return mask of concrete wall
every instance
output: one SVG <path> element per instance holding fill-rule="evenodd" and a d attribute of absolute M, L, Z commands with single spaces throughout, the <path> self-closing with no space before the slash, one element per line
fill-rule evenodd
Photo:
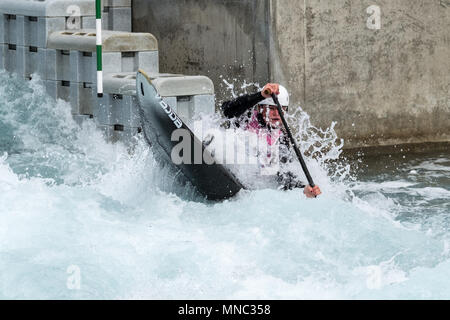
<path fill-rule="evenodd" d="M 228 94 L 223 88 L 221 75 L 228 79 L 236 78 L 236 85 L 243 81 L 264 83 L 269 79 L 286 85 L 292 94 L 293 105 L 300 104 L 311 116 L 313 123 L 326 128 L 333 121 L 337 121 L 336 131 L 346 142 L 346 147 L 372 146 L 431 141 L 450 141 L 450 43 L 450 0 L 266 0 L 243 1 L 211 0 L 167 0 L 163 2 L 156 0 L 133 0 L 133 30 L 150 32 L 156 35 L 165 54 L 161 59 L 161 69 L 166 72 L 197 73 L 209 75 L 216 85 L 219 101 Z M 376 26 L 376 13 L 366 11 L 373 4 L 380 9 L 380 27 Z"/>
<path fill-rule="evenodd" d="M 150 32 L 156 36 L 160 45 L 160 52 L 164 52 L 160 57 L 160 67 L 162 72 L 193 74 L 203 74 L 211 78 L 215 85 L 218 102 L 231 96 L 225 88 L 221 76 L 230 81 L 236 78 L 235 83 L 243 83 L 244 79 L 248 82 L 258 82 L 265 83 L 269 77 L 268 51 L 270 26 L 269 22 L 269 0 L 264 0 L 133 0 L 133 32 Z"/>
<path fill-rule="evenodd" d="M 272 60 L 283 64 L 271 73 L 273 80 L 287 81 L 295 101 L 299 101 L 315 123 L 326 127 L 333 121 L 338 121 L 336 128 L 340 136 L 346 138 L 346 146 L 386 145 L 401 143 L 450 140 L 450 59 L 450 1 L 397 0 L 319 1 L 278 0 L 272 2 L 273 39 L 274 45 Z M 366 10 L 371 4 L 380 7 L 380 29 L 368 29 L 367 20 L 372 16 Z"/>

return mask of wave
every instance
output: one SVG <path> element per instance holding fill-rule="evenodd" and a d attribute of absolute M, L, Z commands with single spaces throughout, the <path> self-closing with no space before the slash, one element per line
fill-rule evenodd
<path fill-rule="evenodd" d="M 324 131 L 315 129 L 304 111 L 298 126 L 302 149 L 308 154 L 307 161 L 313 175 L 325 193 L 316 200 L 306 199 L 299 190 L 285 192 L 269 189 L 243 191 L 234 198 L 220 203 L 204 202 L 188 184 L 178 184 L 169 168 L 160 168 L 142 138 L 137 138 L 133 151 L 121 144 L 108 144 L 91 121 L 80 127 L 70 117 L 70 106 L 62 101 L 54 101 L 46 95 L 39 79 L 26 82 L 0 71 L 0 130 L 1 136 L 0 157 L 0 298 L 79 299 L 270 299 L 449 298 L 448 280 L 449 244 L 446 231 L 426 232 L 427 221 L 400 219 L 401 210 L 414 215 L 414 205 L 400 204 L 394 195 L 382 192 L 382 188 L 411 190 L 418 186 L 403 178 L 380 186 L 358 189 L 359 179 L 351 173 L 349 162 L 338 162 L 342 146 L 332 127 Z M 419 187 L 418 191 L 430 205 L 436 190 Z M 79 271 L 79 289 L 71 286 L 73 270 Z"/>

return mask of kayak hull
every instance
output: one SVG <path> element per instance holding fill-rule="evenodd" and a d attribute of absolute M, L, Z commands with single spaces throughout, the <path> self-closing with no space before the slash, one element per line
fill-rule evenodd
<path fill-rule="evenodd" d="M 136 88 L 143 133 L 147 142 L 151 145 L 153 151 L 157 154 L 157 158 L 170 163 L 182 172 L 185 177 L 197 188 L 197 190 L 209 200 L 224 200 L 232 197 L 238 193 L 244 187 L 229 170 L 222 165 L 214 162 L 214 158 L 201 142 L 178 116 L 173 110 L 158 94 L 150 79 L 143 71 L 139 70 L 136 79 Z M 183 154 L 188 150 L 183 150 L 182 155 L 184 160 L 181 164 L 178 157 L 176 160 L 172 155 L 174 148 L 182 142 L 184 146 L 190 148 L 190 152 Z M 175 132 L 174 137 L 187 139 L 187 142 L 171 138 Z M 201 157 L 198 156 L 201 149 Z"/>

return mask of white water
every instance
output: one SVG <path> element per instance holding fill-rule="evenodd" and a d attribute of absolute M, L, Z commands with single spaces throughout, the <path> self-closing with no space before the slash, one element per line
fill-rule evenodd
<path fill-rule="evenodd" d="M 396 175 L 377 174 L 360 180 L 351 175 L 347 163 L 332 165 L 327 162 L 338 157 L 341 147 L 332 127 L 325 133 L 313 128 L 305 113 L 300 118 L 301 134 L 309 132 L 301 148 L 312 151 L 312 145 L 332 145 L 330 152 L 321 151 L 322 162 L 307 158 L 308 164 L 324 194 L 315 200 L 308 200 L 297 191 L 284 192 L 273 190 L 243 191 L 234 199 L 220 203 L 209 203 L 201 200 L 189 186 L 183 187 L 174 183 L 168 171 L 157 166 L 143 141 L 139 140 L 133 153 L 129 153 L 125 146 L 108 144 L 91 123 L 80 128 L 71 120 L 69 104 L 48 99 L 39 81 L 24 82 L 0 71 L 0 193 L 0 298 L 76 298 L 225 299 L 258 298 L 280 299 L 439 298 L 450 298 L 450 245 L 447 226 L 449 182 L 447 176 L 450 161 L 444 157 L 407 164 Z M 80 269 L 81 283 L 79 290 L 70 290 L 67 285 L 70 265 Z M 447 183 L 438 185 L 428 178 L 434 176 Z M 176 190 L 181 196 L 172 195 L 169 190 Z"/>

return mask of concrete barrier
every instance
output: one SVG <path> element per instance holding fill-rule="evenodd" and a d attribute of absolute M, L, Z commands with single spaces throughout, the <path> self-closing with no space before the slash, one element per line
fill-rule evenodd
<path fill-rule="evenodd" d="M 152 80 L 159 93 L 166 101 L 170 105 L 171 105 L 180 118 L 192 129 L 194 115 L 202 113 L 207 114 L 211 114 L 215 112 L 215 107 L 214 86 L 212 82 L 209 78 L 202 76 L 162 76 Z"/>
<path fill-rule="evenodd" d="M 199 114 L 211 114 L 215 112 L 214 103 L 214 89 L 212 81 L 206 77 L 200 76 L 187 76 L 171 74 L 166 74 L 150 73 L 149 76 L 160 94 L 163 98 L 177 113 L 180 117 L 188 126 L 192 127 L 194 115 Z M 94 111 L 94 117 L 99 124 L 109 126 L 119 125 L 134 128 L 140 127 L 140 121 L 136 96 L 136 73 L 118 73 L 105 75 L 104 82 L 104 89 L 105 95 L 100 100 L 99 108 Z"/>
<path fill-rule="evenodd" d="M 43 48 L 46 47 L 47 36 L 52 32 L 60 30 L 67 30 L 86 29 L 90 28 L 95 29 L 95 0 L 2 0 L 0 3 L 0 43 L 10 43 L 25 46 L 35 46 Z M 131 1 L 121 1 L 105 0 L 103 3 L 103 29 L 108 30 L 124 31 L 131 32 Z"/>
<path fill-rule="evenodd" d="M 272 78 L 285 82 L 292 92 L 293 100 L 301 104 L 310 115 L 313 122 L 324 128 L 333 121 L 337 121 L 336 130 L 341 137 L 345 138 L 347 147 L 377 146 L 438 141 L 450 141 L 450 80 L 450 44 L 449 40 L 450 20 L 450 8 L 442 1 L 399 0 L 395 1 L 348 1 L 345 6 L 335 1 L 310 1 L 302 2 L 287 0 L 274 1 L 272 9 L 273 33 L 272 61 L 278 62 L 277 69 L 272 70 Z"/>
<path fill-rule="evenodd" d="M 69 100 L 74 114 L 94 114 L 94 116 L 102 115 L 101 111 L 94 112 L 95 108 L 87 108 L 97 101 L 93 96 L 96 79 L 96 45 L 95 30 L 89 29 L 80 29 L 82 30 L 60 31 L 54 32 L 49 35 L 46 52 L 46 66 L 47 70 L 45 74 L 47 80 L 51 81 L 52 86 L 57 86 L 56 94 L 64 94 L 60 98 L 67 99 L 66 89 L 60 87 L 64 84 L 69 84 L 70 90 Z M 158 46 L 156 38 L 152 35 L 147 33 L 133 33 L 113 31 L 103 31 L 102 35 L 103 47 L 103 70 L 107 78 L 109 73 L 135 72 L 140 68 L 157 74 L 159 68 L 158 57 Z M 123 101 L 115 101 L 106 97 L 98 103 L 114 105 L 123 103 L 129 104 L 132 102 L 128 98 Z M 104 123 L 103 117 L 99 123 L 106 124 L 112 124 L 108 121 Z M 111 92 L 115 94 L 124 94 L 119 92 Z"/>
<path fill-rule="evenodd" d="M 40 17 L 65 17 L 74 14 L 72 9 L 75 5 L 77 9 L 76 15 L 84 16 L 95 16 L 95 6 L 92 5 L 96 2 L 92 0 L 2 0 L 0 3 L 0 11 L 10 14 Z"/>
<path fill-rule="evenodd" d="M 5 63 L 6 55 L 7 51 L 5 50 L 8 50 L 7 45 L 3 44 L 0 44 L 0 68 L 5 69 L 6 71 L 6 67 Z"/>
<path fill-rule="evenodd" d="M 108 7 L 110 6 L 104 8 L 103 14 L 104 18 L 103 27 L 108 30 L 127 31 L 131 31 L 132 29 L 131 10 L 131 6 L 125 7 Z"/>
<path fill-rule="evenodd" d="M 96 100 L 92 93 L 96 91 L 93 83 L 89 83 L 85 82 L 81 83 L 77 82 L 70 82 L 70 88 L 69 101 L 71 105 L 72 110 L 72 114 L 77 115 L 93 115 L 95 110 L 97 101 Z"/>
<path fill-rule="evenodd" d="M 22 69 L 24 78 L 31 78 L 32 74 L 36 74 L 42 78 L 46 77 L 45 76 L 45 64 L 41 62 L 45 61 L 46 49 L 42 48 L 29 46 L 25 47 L 19 46 L 17 50 L 19 56 L 24 57 L 24 59 L 20 59 L 20 62 L 25 64 L 16 69 Z"/>
<path fill-rule="evenodd" d="M 48 80 L 44 80 L 44 83 L 46 87 L 47 92 L 54 100 L 61 99 L 66 101 L 70 101 L 70 81 L 62 81 Z M 76 111 L 77 108 L 72 108 L 72 114 L 77 114 Z"/>
<path fill-rule="evenodd" d="M 48 53 L 48 62 L 52 71 L 48 75 L 48 79 L 53 80 L 69 80 L 81 82 L 96 82 L 96 47 L 95 30 L 89 29 L 65 31 L 54 32 L 49 37 L 47 46 L 49 50 L 53 49 L 53 51 Z M 115 72 L 132 72 L 136 71 L 140 68 L 156 73 L 159 71 L 158 55 L 158 44 L 156 39 L 153 35 L 146 33 L 131 33 L 112 31 L 102 31 L 103 51 L 103 69 L 104 73 Z"/>
<path fill-rule="evenodd" d="M 158 51 L 158 41 L 151 33 L 135 33 L 105 30 L 102 33 L 102 44 L 104 52 L 129 52 L 152 51 Z M 82 29 L 80 30 L 72 30 L 53 32 L 49 37 L 47 46 L 50 48 L 64 50 L 73 50 L 95 52 L 96 48 L 95 41 L 96 34 L 95 29 Z"/>
<path fill-rule="evenodd" d="M 0 3 L 0 31 L 2 31 L 0 41 L 4 43 L 45 48 L 48 34 L 56 30 L 77 29 L 81 28 L 84 20 L 90 17 L 95 19 L 95 8 L 93 0 L 2 0 Z"/>
<path fill-rule="evenodd" d="M 95 0 L 0 0 L 0 67 L 28 79 L 35 75 L 40 76 L 49 95 L 55 99 L 62 99 L 69 102 L 74 119 L 80 124 L 85 120 L 94 121 L 110 141 L 121 141 L 131 145 L 134 141 L 132 137 L 140 132 L 140 120 L 136 98 L 136 70 L 143 69 L 151 76 L 163 98 L 175 108 L 189 125 L 195 113 L 214 113 L 214 86 L 210 79 L 200 76 L 188 76 L 159 73 L 159 53 L 158 42 L 152 34 L 124 32 L 131 29 L 131 0 L 104 0 L 103 5 L 106 24 L 113 28 L 125 31 L 102 31 L 102 37 L 104 84 L 104 97 L 99 99 L 95 90 L 96 80 L 96 31 L 82 26 L 95 26 Z"/>
<path fill-rule="evenodd" d="M 131 0 L 103 0 L 102 3 L 103 10 L 102 11 L 102 28 L 106 30 L 125 31 L 130 32 L 132 31 L 132 27 Z M 83 28 L 95 28 L 95 19 L 90 18 L 85 20 L 85 25 L 84 23 Z"/>

